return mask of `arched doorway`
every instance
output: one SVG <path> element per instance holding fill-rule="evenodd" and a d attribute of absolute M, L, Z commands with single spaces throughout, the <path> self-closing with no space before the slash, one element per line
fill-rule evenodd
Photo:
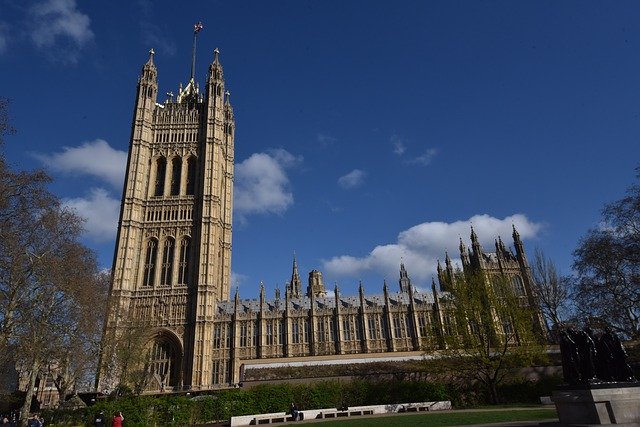
<path fill-rule="evenodd" d="M 179 339 L 172 333 L 167 331 L 160 331 L 149 344 L 148 380 L 146 389 L 149 391 L 169 391 L 179 389 L 182 381 L 181 367 L 182 361 L 182 346 Z"/>

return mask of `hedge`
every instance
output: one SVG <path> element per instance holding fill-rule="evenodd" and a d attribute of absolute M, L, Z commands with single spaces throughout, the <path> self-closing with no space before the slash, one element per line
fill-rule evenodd
<path fill-rule="evenodd" d="M 471 385 L 418 381 L 356 379 L 349 381 L 323 381 L 301 384 L 266 384 L 247 389 L 223 390 L 191 398 L 183 395 L 141 396 L 127 396 L 112 400 L 101 400 L 91 407 L 73 411 L 44 411 L 43 415 L 49 426 L 91 425 L 95 414 L 101 410 L 110 418 L 117 411 L 123 411 L 127 427 L 176 426 L 195 425 L 227 420 L 233 416 L 251 414 L 287 411 L 291 402 L 295 402 L 300 409 L 310 409 L 397 403 L 449 400 L 457 407 L 487 404 L 488 400 L 481 388 Z M 500 395 L 509 397 L 504 403 L 536 403 L 540 395 L 548 395 L 559 380 L 554 378 L 533 382 L 523 381 L 506 384 L 500 387 Z"/>

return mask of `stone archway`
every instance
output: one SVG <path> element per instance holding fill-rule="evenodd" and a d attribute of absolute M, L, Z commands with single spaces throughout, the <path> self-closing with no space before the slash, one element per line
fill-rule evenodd
<path fill-rule="evenodd" d="M 148 377 L 146 388 L 147 391 L 168 391 L 180 389 L 182 382 L 182 372 L 181 372 L 183 353 L 182 344 L 178 337 L 172 332 L 167 330 L 160 330 L 149 343 L 149 359 L 147 367 Z"/>

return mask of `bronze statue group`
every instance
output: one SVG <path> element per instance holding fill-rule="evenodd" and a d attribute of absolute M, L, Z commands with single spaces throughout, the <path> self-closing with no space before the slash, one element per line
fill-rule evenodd
<path fill-rule="evenodd" d="M 589 327 L 580 331 L 570 328 L 562 332 L 560 338 L 560 344 L 564 381 L 570 385 L 583 386 L 607 383 L 630 383 L 637 382 L 632 370 L 626 361 L 626 352 L 620 340 L 616 334 L 608 329 L 597 338 Z"/>

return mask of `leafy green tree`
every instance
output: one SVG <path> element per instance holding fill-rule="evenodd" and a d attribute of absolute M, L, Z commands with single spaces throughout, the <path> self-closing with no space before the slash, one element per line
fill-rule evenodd
<path fill-rule="evenodd" d="M 599 227 L 589 230 L 574 253 L 574 267 L 577 273 L 575 292 L 578 310 L 591 321 L 610 328 L 627 336 L 636 339 L 640 338 L 640 184 L 634 184 L 628 188 L 625 197 L 604 206 L 602 214 L 602 221 Z M 640 167 L 637 167 L 637 178 L 640 178 Z"/>
<path fill-rule="evenodd" d="M 498 387 L 514 370 L 532 365 L 535 361 L 544 359 L 544 348 L 541 344 L 539 334 L 535 332 L 533 319 L 536 314 L 528 305 L 526 297 L 518 297 L 507 277 L 500 275 L 473 274 L 458 272 L 455 277 L 454 285 L 448 300 L 449 310 L 445 335 L 446 349 L 443 353 L 444 357 L 441 361 L 447 372 L 463 382 L 480 382 L 485 388 L 492 404 L 499 403 Z"/>

